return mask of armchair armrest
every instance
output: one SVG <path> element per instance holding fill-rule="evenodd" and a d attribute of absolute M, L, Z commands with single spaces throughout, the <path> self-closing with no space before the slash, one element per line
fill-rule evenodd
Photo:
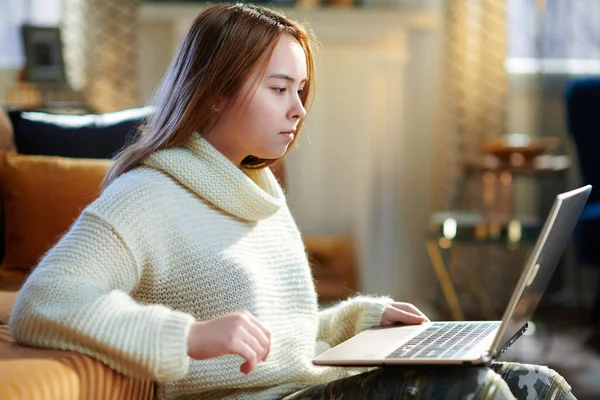
<path fill-rule="evenodd" d="M 95 359 L 81 354 L 65 351 L 33 348 L 18 345 L 11 338 L 8 326 L 0 326 L 0 398 L 21 399 L 35 398 L 68 400 L 91 399 L 150 399 L 154 399 L 154 381 L 144 380 L 128 377 L 113 370 Z"/>

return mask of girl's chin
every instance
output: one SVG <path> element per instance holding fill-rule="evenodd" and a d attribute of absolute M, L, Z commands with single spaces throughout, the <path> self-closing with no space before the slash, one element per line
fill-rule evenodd
<path fill-rule="evenodd" d="M 258 156 L 259 158 L 266 159 L 276 159 L 280 158 L 284 156 L 288 148 L 288 144 L 284 146 L 279 146 L 269 149 L 269 151 L 265 151 L 262 155 Z"/>

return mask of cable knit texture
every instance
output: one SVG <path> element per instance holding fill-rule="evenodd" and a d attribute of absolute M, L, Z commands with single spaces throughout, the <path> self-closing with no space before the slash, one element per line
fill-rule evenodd
<path fill-rule="evenodd" d="M 316 354 L 369 327 L 379 324 L 387 298 L 356 297 L 318 313 L 316 294 L 301 237 L 286 205 L 284 194 L 269 169 L 240 170 L 196 133 L 188 145 L 157 152 L 146 159 L 142 165 L 116 179 L 97 200 L 87 207 L 71 228 L 44 257 L 24 285 L 15 304 L 10 322 L 12 334 L 22 344 L 71 350 L 87 354 L 126 374 L 157 380 L 157 397 L 207 399 L 226 398 L 278 399 L 309 386 L 345 377 L 356 372 L 348 369 L 313 366 L 311 360 Z M 248 310 L 263 322 L 272 333 L 272 348 L 268 359 L 247 376 L 238 371 L 243 359 L 233 354 L 204 361 L 190 360 L 187 354 L 187 337 L 193 320 L 206 320 L 239 310 Z"/>

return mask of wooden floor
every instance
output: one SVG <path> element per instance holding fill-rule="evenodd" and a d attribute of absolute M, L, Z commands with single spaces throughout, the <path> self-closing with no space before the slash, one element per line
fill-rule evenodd
<path fill-rule="evenodd" d="M 546 365 L 552 368 L 564 376 L 569 383 L 576 398 L 580 400 L 595 400 L 600 399 L 600 353 L 590 345 L 589 340 L 593 333 L 591 326 L 587 324 L 585 314 L 575 310 L 561 310 L 557 309 L 548 311 L 533 319 L 533 328 L 529 330 L 528 334 L 522 337 L 502 356 L 503 360 Z"/>

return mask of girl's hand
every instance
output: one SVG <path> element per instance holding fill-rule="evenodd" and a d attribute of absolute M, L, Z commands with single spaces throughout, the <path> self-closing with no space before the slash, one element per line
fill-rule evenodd
<path fill-rule="evenodd" d="M 250 373 L 256 366 L 258 362 L 266 360 L 270 350 L 270 333 L 257 318 L 247 311 L 242 311 L 229 314 L 206 321 L 197 321 L 192 325 L 188 338 L 188 355 L 192 358 L 199 360 L 209 359 L 229 354 L 237 354 L 247 361 L 240 366 L 240 371 L 245 374 Z"/>
<path fill-rule="evenodd" d="M 416 307 L 413 304 L 400 302 L 394 302 L 389 304 L 388 304 L 384 310 L 381 320 L 381 325 L 383 326 L 392 325 L 397 323 L 401 323 L 413 325 L 420 324 L 424 322 L 430 322 L 430 320 Z"/>

